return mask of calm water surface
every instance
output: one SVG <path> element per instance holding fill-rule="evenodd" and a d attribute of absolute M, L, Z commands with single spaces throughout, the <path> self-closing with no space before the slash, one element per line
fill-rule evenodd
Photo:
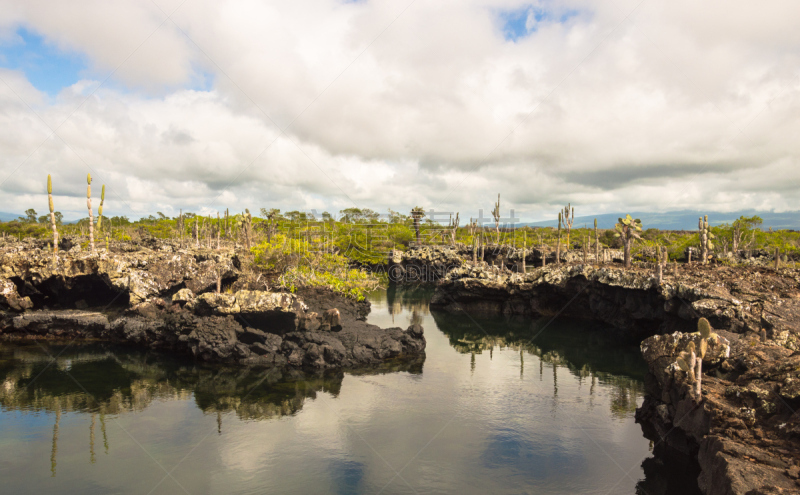
<path fill-rule="evenodd" d="M 603 328 L 583 322 L 541 320 L 475 317 L 429 312 L 429 290 L 375 292 L 370 321 L 378 325 L 407 327 L 412 320 L 421 320 L 428 343 L 426 357 L 359 372 L 338 372 L 317 376 L 196 366 L 192 361 L 107 345 L 0 345 L 0 492 L 9 493 L 531 493 L 544 494 L 665 493 L 667 475 L 642 470 L 642 461 L 651 456 L 650 446 L 633 420 L 634 409 L 642 401 L 645 366 L 635 346 L 622 346 L 604 338 Z"/>

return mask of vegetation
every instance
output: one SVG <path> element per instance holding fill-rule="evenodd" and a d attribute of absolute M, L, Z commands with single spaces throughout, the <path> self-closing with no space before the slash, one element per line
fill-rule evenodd
<path fill-rule="evenodd" d="M 730 265 L 750 256 L 773 256 L 776 251 L 785 263 L 800 258 L 800 232 L 761 230 L 762 219 L 756 216 L 740 218 L 729 224 L 711 226 L 707 217 L 701 218 L 697 230 L 683 231 L 643 230 L 641 222 L 628 216 L 619 220 L 614 229 L 598 229 L 596 225 L 574 226 L 574 207 L 568 205 L 558 212 L 557 228 L 502 226 L 499 194 L 490 220 L 471 220 L 461 227 L 458 213 L 452 214 L 440 224 L 427 217 L 424 209 L 417 205 L 408 216 L 390 209 L 386 215 L 367 208 L 345 208 L 339 214 L 292 211 L 283 213 L 277 208 L 261 208 L 258 218 L 249 211 L 208 215 L 182 211 L 173 219 L 161 212 L 133 221 L 124 216 L 104 216 L 105 186 L 102 190 L 96 220 L 91 211 L 91 176 L 87 176 L 87 217 L 65 225 L 61 212 L 54 211 L 52 181 L 48 176 L 49 215 L 39 216 L 31 207 L 17 220 L 0 224 L 0 235 L 40 238 L 55 246 L 65 237 L 84 237 L 81 246 L 91 248 L 95 230 L 110 242 L 139 242 L 146 238 L 174 239 L 182 246 L 194 245 L 209 248 L 238 248 L 252 255 L 255 268 L 281 278 L 281 283 L 290 288 L 302 285 L 325 285 L 343 293 L 360 294 L 375 282 L 360 278 L 349 270 L 370 269 L 387 263 L 393 251 L 405 251 L 415 245 L 451 245 L 474 251 L 472 261 L 482 261 L 484 251 L 503 246 L 518 249 L 530 247 L 546 253 L 556 254 L 556 260 L 562 261 L 564 252 L 583 251 L 585 259 L 593 252 L 595 262 L 606 260 L 604 250 L 622 248 L 626 268 L 636 261 L 663 264 L 672 261 L 686 261 L 689 248 L 701 254 L 700 259 Z M 348 283 L 340 284 L 330 277 L 343 278 Z M 486 243 L 491 236 L 494 245 Z"/>
<path fill-rule="evenodd" d="M 312 251 L 309 244 L 297 239 L 290 238 L 282 234 L 278 234 L 271 239 L 253 247 L 251 251 L 254 256 L 254 266 L 268 274 L 280 273 L 277 279 L 278 286 L 294 292 L 300 287 L 324 287 L 342 295 L 361 301 L 365 298 L 367 293 L 377 288 L 379 284 L 378 278 L 364 270 L 352 268 L 350 261 L 347 257 L 335 253 Z"/>

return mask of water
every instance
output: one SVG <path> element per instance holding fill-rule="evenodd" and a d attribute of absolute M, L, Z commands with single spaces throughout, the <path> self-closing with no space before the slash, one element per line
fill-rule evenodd
<path fill-rule="evenodd" d="M 0 344 L 0 476 L 6 493 L 540 493 L 545 494 L 664 493 L 665 476 L 640 467 L 652 448 L 633 420 L 634 408 L 642 402 L 644 365 L 635 346 L 620 345 L 602 337 L 604 328 L 583 322 L 475 317 L 428 312 L 429 290 L 375 292 L 370 321 L 382 326 L 408 326 L 412 319 L 422 322 L 428 343 L 426 357 L 358 372 L 334 372 L 318 376 L 197 366 L 188 360 L 102 344 L 78 345 Z"/>

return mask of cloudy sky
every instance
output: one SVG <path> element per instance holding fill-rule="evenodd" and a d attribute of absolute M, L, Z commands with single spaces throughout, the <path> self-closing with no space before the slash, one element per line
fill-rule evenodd
<path fill-rule="evenodd" d="M 764 2 L 663 0 L 558 1 L 466 0 L 297 0 L 290 2 L 244 0 L 0 1 L 0 2 L 0 211 L 46 210 L 46 174 L 53 174 L 56 207 L 68 218 L 84 216 L 85 175 L 92 172 L 95 190 L 107 184 L 105 213 L 137 217 L 154 213 L 201 212 L 267 207 L 335 212 L 351 206 L 407 211 L 416 204 L 437 211 L 460 211 L 462 218 L 490 210 L 499 191 L 504 211 L 512 207 L 524 221 L 549 218 L 568 201 L 579 215 L 627 210 L 742 209 L 800 210 L 800 29 L 800 4 L 794 0 Z"/>

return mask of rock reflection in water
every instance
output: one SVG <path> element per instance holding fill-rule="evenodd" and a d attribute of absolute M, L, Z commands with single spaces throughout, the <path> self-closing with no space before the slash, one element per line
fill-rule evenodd
<path fill-rule="evenodd" d="M 106 344 L 54 345 L 43 347 L 39 343 L 11 344 L 0 342 L 0 409 L 7 411 L 16 410 L 52 413 L 54 417 L 51 463 L 52 476 L 56 475 L 59 430 L 62 413 L 78 412 L 90 414 L 89 445 L 90 462 L 95 463 L 95 430 L 99 420 L 105 453 L 109 449 L 106 428 L 106 416 L 143 411 L 156 400 L 185 400 L 193 398 L 196 406 L 206 414 L 216 414 L 219 434 L 222 430 L 222 413 L 233 412 L 240 420 L 264 420 L 294 414 L 301 410 L 306 399 L 314 399 L 319 391 L 337 397 L 345 374 L 341 370 L 309 375 L 296 370 L 207 367 L 169 356 Z M 417 374 L 422 372 L 424 357 L 386 363 L 357 372 L 361 374 L 376 374 L 399 371 Z"/>
<path fill-rule="evenodd" d="M 620 419 L 630 418 L 637 406 L 637 400 L 644 396 L 644 362 L 636 345 L 617 342 L 608 328 L 593 326 L 584 321 L 545 318 L 534 320 L 521 316 L 485 317 L 459 313 L 432 311 L 432 316 L 438 327 L 449 339 L 451 346 L 461 353 L 473 355 L 471 362 L 474 371 L 474 355 L 486 352 L 493 353 L 495 349 L 507 349 L 517 351 L 520 357 L 520 376 L 525 374 L 525 354 L 538 357 L 538 375 L 548 372 L 553 374 L 554 398 L 558 397 L 558 373 L 561 368 L 578 378 L 579 386 L 588 385 L 588 394 L 591 401 L 598 382 L 612 386 L 611 414 Z"/>

